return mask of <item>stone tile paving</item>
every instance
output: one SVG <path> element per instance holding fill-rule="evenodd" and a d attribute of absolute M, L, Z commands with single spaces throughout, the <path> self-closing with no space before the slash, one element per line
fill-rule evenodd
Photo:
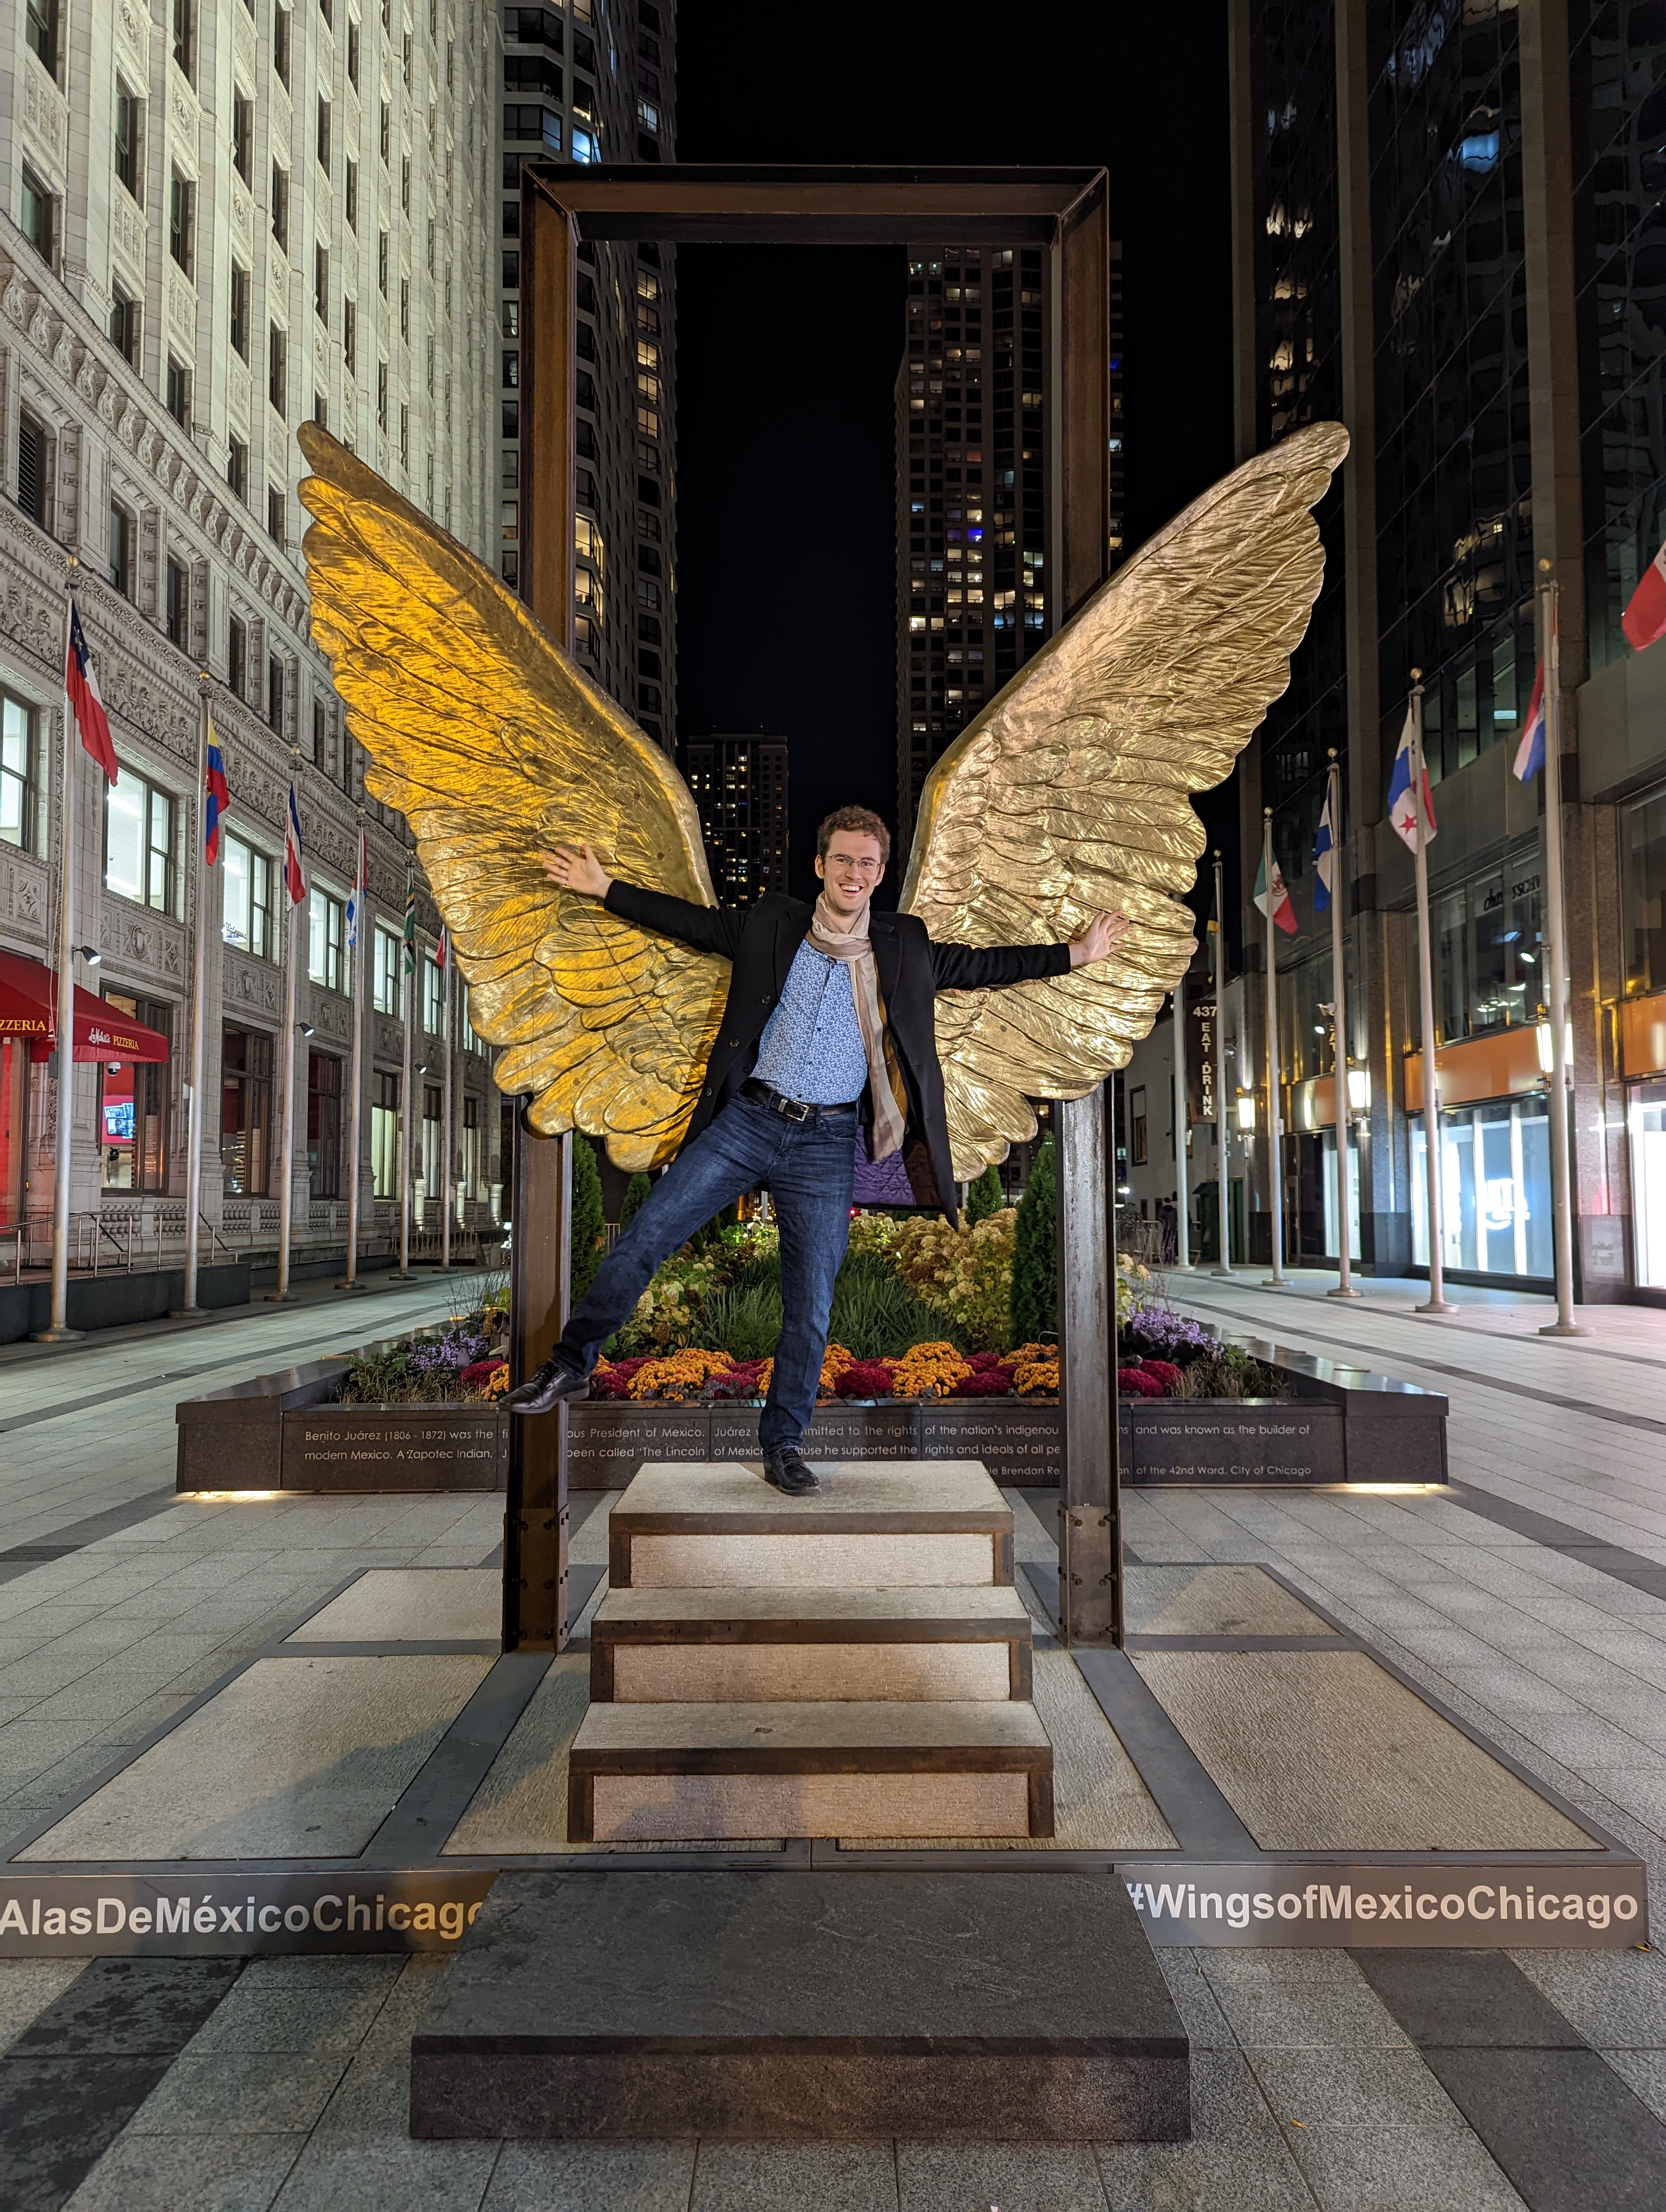
<path fill-rule="evenodd" d="M 321 2212 L 325 2207 L 459 2211 L 714 2212 L 1489 2212 L 1523 2203 L 1351 1960 L 1339 1952 L 1159 1954 L 1194 2043 L 1195 2137 L 1185 2145 L 1133 2147 L 413 2144 L 405 2133 L 408 2042 L 440 1962 L 352 1959 L 253 1961 L 66 2201 L 77 2212 Z M 1644 1856 L 1666 1896 L 1666 1604 L 1472 1513 L 1427 1497 L 1148 1492 L 1128 1500 L 1128 1538 L 1146 1560 L 1248 1560 L 1273 1565 Z M 16 1831 L 362 1565 L 478 1564 L 499 1539 L 499 1501 L 398 1498 L 183 1504 L 0 1586 L 0 1828 Z M 1544 1310 L 1529 1300 L 1468 1300 L 1457 1321 L 1438 1327 L 1409 1317 L 1415 1291 L 1371 1288 L 1367 1312 L 1209 1282 L 1210 1316 L 1355 1359 L 1321 1338 L 1371 1336 L 1373 1365 L 1449 1392 L 1454 1477 L 1651 1557 L 1666 1559 L 1666 1493 L 1653 1435 L 1428 1369 L 1429 1360 L 1666 1421 L 1666 1316 L 1607 1309 L 1592 1345 L 1546 1345 L 1532 1334 Z M 1657 1954 L 1519 1954 L 1521 1969 L 1648 2107 L 1666 2115 L 1666 1973 Z M 143 1496 L 172 1479 L 172 1396 L 165 1389 L 41 1424 L 28 1433 L 35 1476 L 0 1480 L 60 1525 L 106 1503 L 101 1472 L 119 1420 L 124 1497 Z M 72 1985 L 76 1962 L 19 1961 L 0 1967 L 0 2048 Z M 195 1363 L 177 1341 L 78 1357 L 75 1389 L 88 1394 Z M 283 1313 L 216 1332 L 226 1378 L 251 1370 L 298 1317 Z M 344 1340 L 340 1310 L 319 1319 L 319 1344 Z M 13 1376 L 0 1370 L 0 1419 L 14 1410 Z"/>

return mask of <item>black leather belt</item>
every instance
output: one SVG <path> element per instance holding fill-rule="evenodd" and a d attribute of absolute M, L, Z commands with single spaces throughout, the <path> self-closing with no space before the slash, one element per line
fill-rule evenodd
<path fill-rule="evenodd" d="M 741 1095 L 781 1115 L 783 1119 L 798 1123 L 814 1121 L 822 1118 L 841 1116 L 855 1113 L 855 1101 L 832 1104 L 819 1104 L 787 1097 L 757 1078 L 747 1078 L 740 1086 Z"/>

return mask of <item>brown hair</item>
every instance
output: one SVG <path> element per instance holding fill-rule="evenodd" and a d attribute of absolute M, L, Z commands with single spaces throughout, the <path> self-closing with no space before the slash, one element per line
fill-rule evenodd
<path fill-rule="evenodd" d="M 833 835 L 840 831 L 849 831 L 871 836 L 879 843 L 882 863 L 888 863 L 891 851 L 891 834 L 883 818 L 871 809 L 853 805 L 836 809 L 822 821 L 817 834 L 817 858 L 824 860 Z"/>

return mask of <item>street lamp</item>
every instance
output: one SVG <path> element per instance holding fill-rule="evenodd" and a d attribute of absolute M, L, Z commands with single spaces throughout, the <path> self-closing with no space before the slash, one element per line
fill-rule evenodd
<path fill-rule="evenodd" d="M 1369 1069 L 1364 1066 L 1349 1065 L 1347 1073 L 1347 1086 L 1349 1111 L 1355 1116 L 1362 1119 L 1369 1115 L 1371 1105 L 1371 1079 Z"/>
<path fill-rule="evenodd" d="M 1253 1135 L 1256 1127 L 1256 1102 L 1254 1091 L 1242 1091 L 1237 1094 L 1237 1127 L 1242 1133 Z"/>

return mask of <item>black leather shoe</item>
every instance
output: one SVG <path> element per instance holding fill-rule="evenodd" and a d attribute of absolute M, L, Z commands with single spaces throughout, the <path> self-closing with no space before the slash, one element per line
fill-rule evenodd
<path fill-rule="evenodd" d="M 588 1376 L 552 1357 L 519 1388 L 507 1394 L 502 1402 L 518 1415 L 533 1415 L 549 1413 L 563 1399 L 586 1397 L 588 1390 Z"/>
<path fill-rule="evenodd" d="M 818 1478 L 806 1464 L 796 1447 L 787 1447 L 781 1450 L 766 1455 L 764 1462 L 765 1480 L 788 1496 L 806 1496 L 817 1493 L 821 1489 Z"/>

